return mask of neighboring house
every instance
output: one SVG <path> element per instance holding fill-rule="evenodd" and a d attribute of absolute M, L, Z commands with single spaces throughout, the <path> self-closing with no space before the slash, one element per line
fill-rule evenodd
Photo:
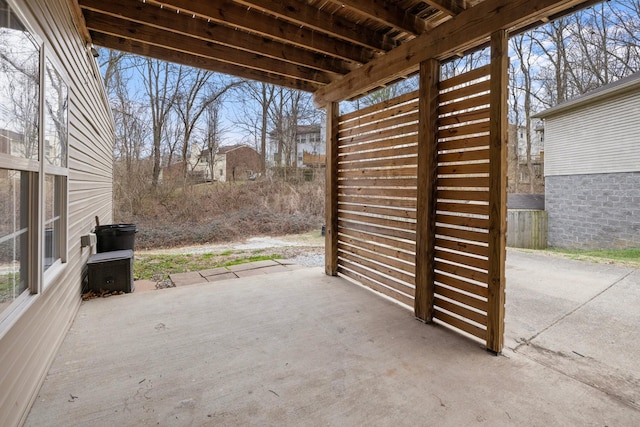
<path fill-rule="evenodd" d="M 104 225 L 112 222 L 112 181 L 114 125 L 96 61 L 77 30 L 68 0 L 24 0 L 19 2 L 0 0 L 0 134 L 0 425 L 17 425 L 24 421 L 28 410 L 80 305 L 84 270 L 93 248 L 81 246 L 81 237 L 93 230 L 96 216 Z"/>
<path fill-rule="evenodd" d="M 244 145 L 234 145 L 219 148 L 213 162 L 213 180 L 223 182 L 246 181 L 244 180 L 254 179 L 261 169 L 261 157 L 259 153 L 251 147 Z"/>
<path fill-rule="evenodd" d="M 306 125 L 298 126 L 296 136 L 296 142 L 297 154 L 296 158 L 298 167 L 317 167 L 325 165 L 326 151 L 326 145 L 324 139 L 322 130 L 325 129 L 321 126 L 316 124 L 314 125 Z"/>
<path fill-rule="evenodd" d="M 320 167 L 325 165 L 326 149 L 324 127 L 318 124 L 311 125 L 297 125 L 296 132 L 294 138 L 294 146 L 290 148 L 295 154 L 295 159 L 291 158 L 292 166 L 294 165 L 299 168 L 308 167 Z M 270 132 L 271 145 L 274 150 L 273 159 L 276 166 L 285 166 L 286 161 L 285 154 L 279 151 L 279 146 L 276 131 Z"/>
<path fill-rule="evenodd" d="M 508 193 L 523 193 L 542 194 L 544 191 L 544 178 L 543 174 L 544 162 L 544 135 L 542 123 L 538 120 L 533 120 L 531 127 L 531 148 L 530 152 L 531 166 L 531 171 L 527 164 L 527 148 L 526 127 L 510 124 L 508 128 Z M 530 184 L 533 179 L 533 186 Z"/>
<path fill-rule="evenodd" d="M 545 120 L 545 165 L 546 209 L 548 213 L 550 246 L 570 248 L 611 248 L 640 247 L 640 72 L 545 111 L 535 116 Z"/>

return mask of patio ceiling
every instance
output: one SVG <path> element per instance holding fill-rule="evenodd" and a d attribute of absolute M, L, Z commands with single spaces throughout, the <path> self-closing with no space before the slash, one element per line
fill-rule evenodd
<path fill-rule="evenodd" d="M 316 102 L 319 106 L 360 95 L 413 74 L 422 60 L 430 58 L 445 60 L 486 43 L 491 32 L 500 29 L 515 31 L 544 22 L 574 9 L 595 3 L 591 0 L 246 0 L 196 1 L 192 0 L 69 0 L 75 12 L 76 21 L 87 42 L 108 48 L 151 57 L 316 93 Z"/>

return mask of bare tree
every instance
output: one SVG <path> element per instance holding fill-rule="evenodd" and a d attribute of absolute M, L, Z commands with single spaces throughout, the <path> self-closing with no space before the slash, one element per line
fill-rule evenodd
<path fill-rule="evenodd" d="M 276 94 L 277 87 L 270 84 L 259 82 L 246 82 L 243 86 L 239 87 L 237 93 L 242 104 L 239 114 L 237 112 L 234 123 L 239 129 L 243 130 L 252 141 L 255 148 L 261 155 L 261 172 L 265 174 L 267 166 L 267 144 L 268 140 L 270 112 L 272 108 Z"/>
<path fill-rule="evenodd" d="M 184 67 L 149 58 L 139 58 L 139 67 L 150 109 L 152 136 L 152 187 L 156 188 L 158 183 L 161 168 L 162 146 L 165 123 L 176 102 L 180 89 L 179 82 L 183 79 Z"/>

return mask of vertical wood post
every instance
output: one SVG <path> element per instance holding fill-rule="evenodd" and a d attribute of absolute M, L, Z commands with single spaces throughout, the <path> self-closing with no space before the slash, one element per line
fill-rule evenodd
<path fill-rule="evenodd" d="M 500 353 L 503 347 L 504 337 L 505 295 L 506 227 L 506 210 L 507 128 L 508 50 L 508 40 L 506 31 L 500 30 L 491 35 L 490 132 L 490 168 L 489 191 L 489 233 L 488 302 L 487 349 L 495 353 Z"/>
<path fill-rule="evenodd" d="M 326 222 L 325 235 L 325 274 L 333 276 L 337 275 L 338 265 L 338 178 L 337 174 L 338 164 L 338 132 L 339 110 L 339 103 L 333 102 L 327 106 L 326 117 L 326 180 L 325 184 L 326 188 L 325 213 Z"/>
<path fill-rule="evenodd" d="M 416 286 L 414 307 L 415 316 L 422 321 L 431 322 L 433 318 L 433 313 L 435 286 L 435 273 L 434 269 L 435 259 L 435 233 L 436 223 L 435 219 L 436 205 L 437 173 L 437 123 L 438 89 L 440 66 L 439 61 L 431 59 L 421 62 L 420 69 L 418 143 L 417 212 L 416 251 Z"/>

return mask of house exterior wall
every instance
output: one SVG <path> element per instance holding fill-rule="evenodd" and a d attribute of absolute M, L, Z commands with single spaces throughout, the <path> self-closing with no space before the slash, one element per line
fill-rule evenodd
<path fill-rule="evenodd" d="M 23 422 L 53 359 L 80 305 L 83 270 L 90 255 L 90 248 L 81 248 L 80 237 L 93 229 L 97 215 L 104 224 L 112 221 L 112 169 L 114 130 L 113 123 L 102 85 L 99 71 L 84 42 L 77 33 L 68 4 L 65 0 L 26 0 L 11 3 L 24 15 L 25 23 L 42 39 L 46 53 L 62 67 L 60 71 L 66 74 L 69 87 L 69 129 L 68 190 L 67 261 L 59 273 L 40 293 L 26 296 L 26 300 L 6 318 L 0 324 L 0 426 L 18 425 Z"/>
<path fill-rule="evenodd" d="M 593 174 L 551 176 L 546 178 L 546 209 L 548 213 L 548 242 L 550 246 L 556 247 L 589 249 L 594 248 L 613 248 L 640 247 L 640 172 Z"/>
<path fill-rule="evenodd" d="M 546 209 L 548 213 L 549 246 L 556 247 L 586 249 L 640 247 L 640 119 L 640 73 L 551 109 L 538 115 L 545 118 L 545 175 Z"/>
<path fill-rule="evenodd" d="M 561 175 L 624 172 L 634 172 L 640 170 L 640 87 L 636 89 L 580 106 L 569 111 L 545 118 L 545 157 L 544 168 L 546 177 Z"/>
<path fill-rule="evenodd" d="M 226 160 L 226 175 L 224 181 L 228 182 L 249 180 L 248 179 L 252 174 L 260 171 L 261 167 L 261 158 L 259 153 L 250 147 L 242 146 L 229 151 L 225 154 Z"/>

